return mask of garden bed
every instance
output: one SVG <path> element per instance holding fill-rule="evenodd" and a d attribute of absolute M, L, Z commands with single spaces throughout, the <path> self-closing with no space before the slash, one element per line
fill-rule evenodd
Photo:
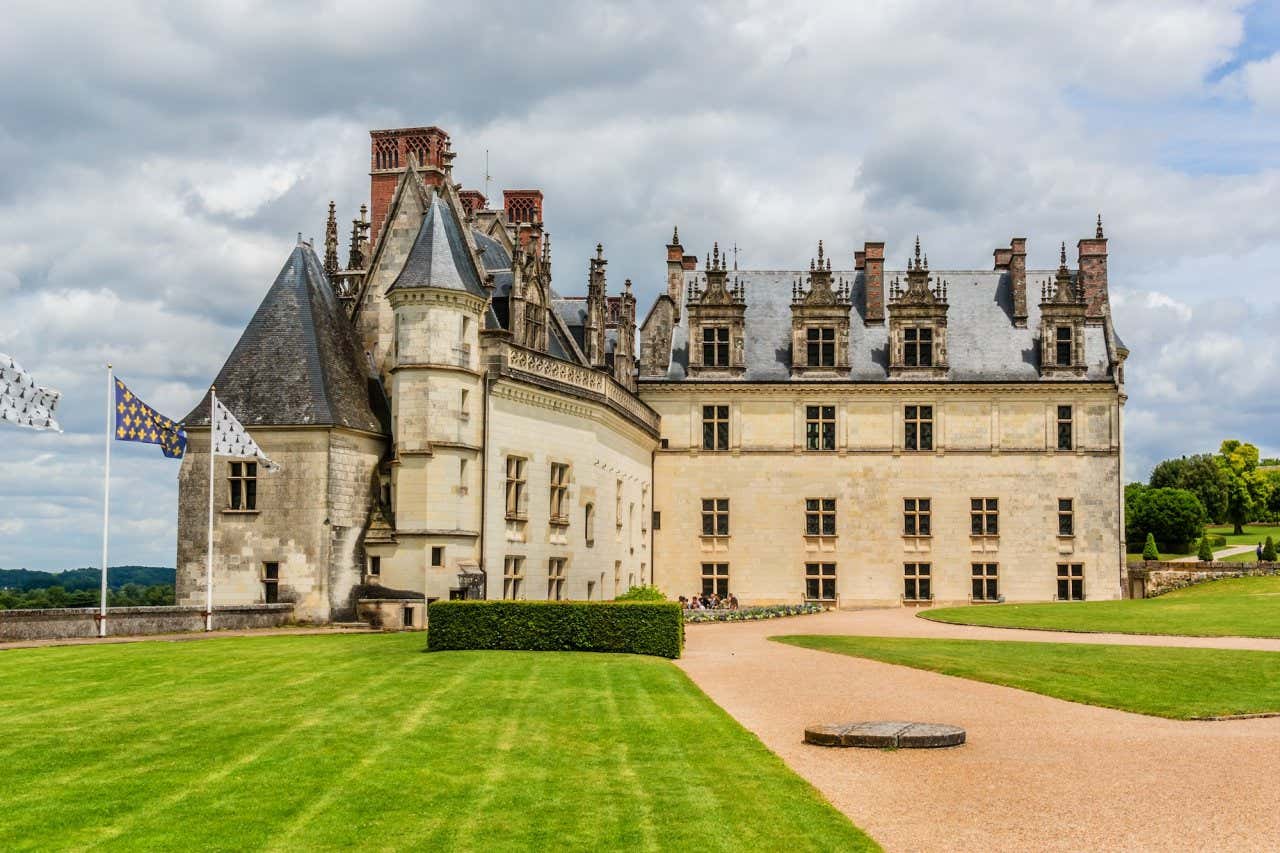
<path fill-rule="evenodd" d="M 776 605 L 741 608 L 734 610 L 727 609 L 715 610 L 684 610 L 684 619 L 686 623 L 753 621 L 825 612 L 828 608 L 817 604 L 801 604 L 799 605 Z"/>

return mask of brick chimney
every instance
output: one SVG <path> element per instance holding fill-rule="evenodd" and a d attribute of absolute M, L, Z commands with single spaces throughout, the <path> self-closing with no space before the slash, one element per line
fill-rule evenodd
<path fill-rule="evenodd" d="M 418 164 L 419 172 L 425 183 L 434 187 L 444 182 L 444 172 L 453 156 L 449 149 L 449 136 L 438 127 L 431 126 L 370 131 L 371 141 L 371 188 L 370 192 L 371 220 L 370 246 L 375 244 L 389 209 L 399 178 L 407 170 L 411 157 Z"/>
<path fill-rule="evenodd" d="M 996 248 L 993 253 L 994 260 L 993 269 L 997 271 L 1008 270 L 1011 262 L 1011 248 Z"/>
<path fill-rule="evenodd" d="M 1078 241 L 1078 253 L 1079 281 L 1082 287 L 1086 303 L 1086 322 L 1100 322 L 1105 315 L 1108 303 L 1107 240 L 1104 235 L 1101 217 L 1099 213 L 1094 238 L 1086 238 Z"/>
<path fill-rule="evenodd" d="M 696 254 L 687 254 L 682 256 L 682 266 L 685 271 L 693 271 L 697 270 L 698 258 Z"/>
<path fill-rule="evenodd" d="M 667 255 L 666 259 L 667 269 L 668 294 L 675 305 L 675 316 L 678 321 L 682 311 L 684 296 L 684 257 L 683 250 L 678 233 L 678 227 L 673 227 L 673 234 L 670 243 L 666 245 Z"/>
<path fill-rule="evenodd" d="M 884 241 L 864 243 L 863 255 L 865 291 L 865 322 L 869 325 L 881 325 L 885 322 L 884 299 Z M 855 265 L 858 260 L 855 254 Z"/>
<path fill-rule="evenodd" d="M 459 198 L 463 205 L 465 210 L 468 215 L 473 215 L 478 211 L 486 209 L 487 201 L 486 197 L 479 191 L 467 189 L 459 192 Z"/>
<path fill-rule="evenodd" d="M 854 267 L 855 271 L 860 271 L 865 270 L 865 251 L 861 250 L 854 251 Z"/>
<path fill-rule="evenodd" d="M 1026 328 L 1028 314 L 1026 287 L 1026 238 L 1016 237 L 1011 239 L 1009 254 L 1009 272 L 1013 301 L 1013 319 L 1015 327 Z"/>

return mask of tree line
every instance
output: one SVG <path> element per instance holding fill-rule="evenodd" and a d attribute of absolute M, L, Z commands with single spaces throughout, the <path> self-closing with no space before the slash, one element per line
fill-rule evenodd
<path fill-rule="evenodd" d="M 95 568 L 80 568 L 58 572 L 23 569 L 0 569 L 0 610 L 19 609 L 94 607 L 100 602 L 100 571 Z M 175 570 L 171 568 L 140 566 L 112 566 L 108 573 L 108 605 L 113 607 L 174 605 Z"/>
<path fill-rule="evenodd" d="M 1156 465 L 1147 483 L 1130 483 L 1125 490 L 1126 516 L 1126 538 L 1131 548 L 1140 549 L 1149 533 L 1164 550 L 1184 552 L 1201 536 L 1206 523 L 1232 524 L 1235 534 L 1241 534 L 1245 524 L 1256 522 L 1272 523 L 1280 521 L 1280 460 L 1260 458 L 1258 448 L 1250 443 L 1231 439 L 1223 441 L 1217 454 L 1206 453 L 1165 460 Z"/>

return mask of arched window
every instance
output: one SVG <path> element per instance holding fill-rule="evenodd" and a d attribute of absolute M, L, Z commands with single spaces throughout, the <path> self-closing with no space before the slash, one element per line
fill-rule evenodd
<path fill-rule="evenodd" d="M 593 502 L 585 505 L 584 516 L 585 542 L 588 547 L 593 547 L 595 538 L 595 511 Z"/>

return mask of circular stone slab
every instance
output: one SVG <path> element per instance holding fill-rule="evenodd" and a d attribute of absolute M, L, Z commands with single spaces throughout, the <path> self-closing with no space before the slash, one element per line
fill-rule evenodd
<path fill-rule="evenodd" d="M 805 731 L 805 743 L 833 747 L 891 748 L 933 748 L 955 746 L 965 743 L 966 733 L 963 728 L 942 724 L 895 721 L 870 721 L 864 722 L 837 724 L 824 724 L 807 727 Z"/>

